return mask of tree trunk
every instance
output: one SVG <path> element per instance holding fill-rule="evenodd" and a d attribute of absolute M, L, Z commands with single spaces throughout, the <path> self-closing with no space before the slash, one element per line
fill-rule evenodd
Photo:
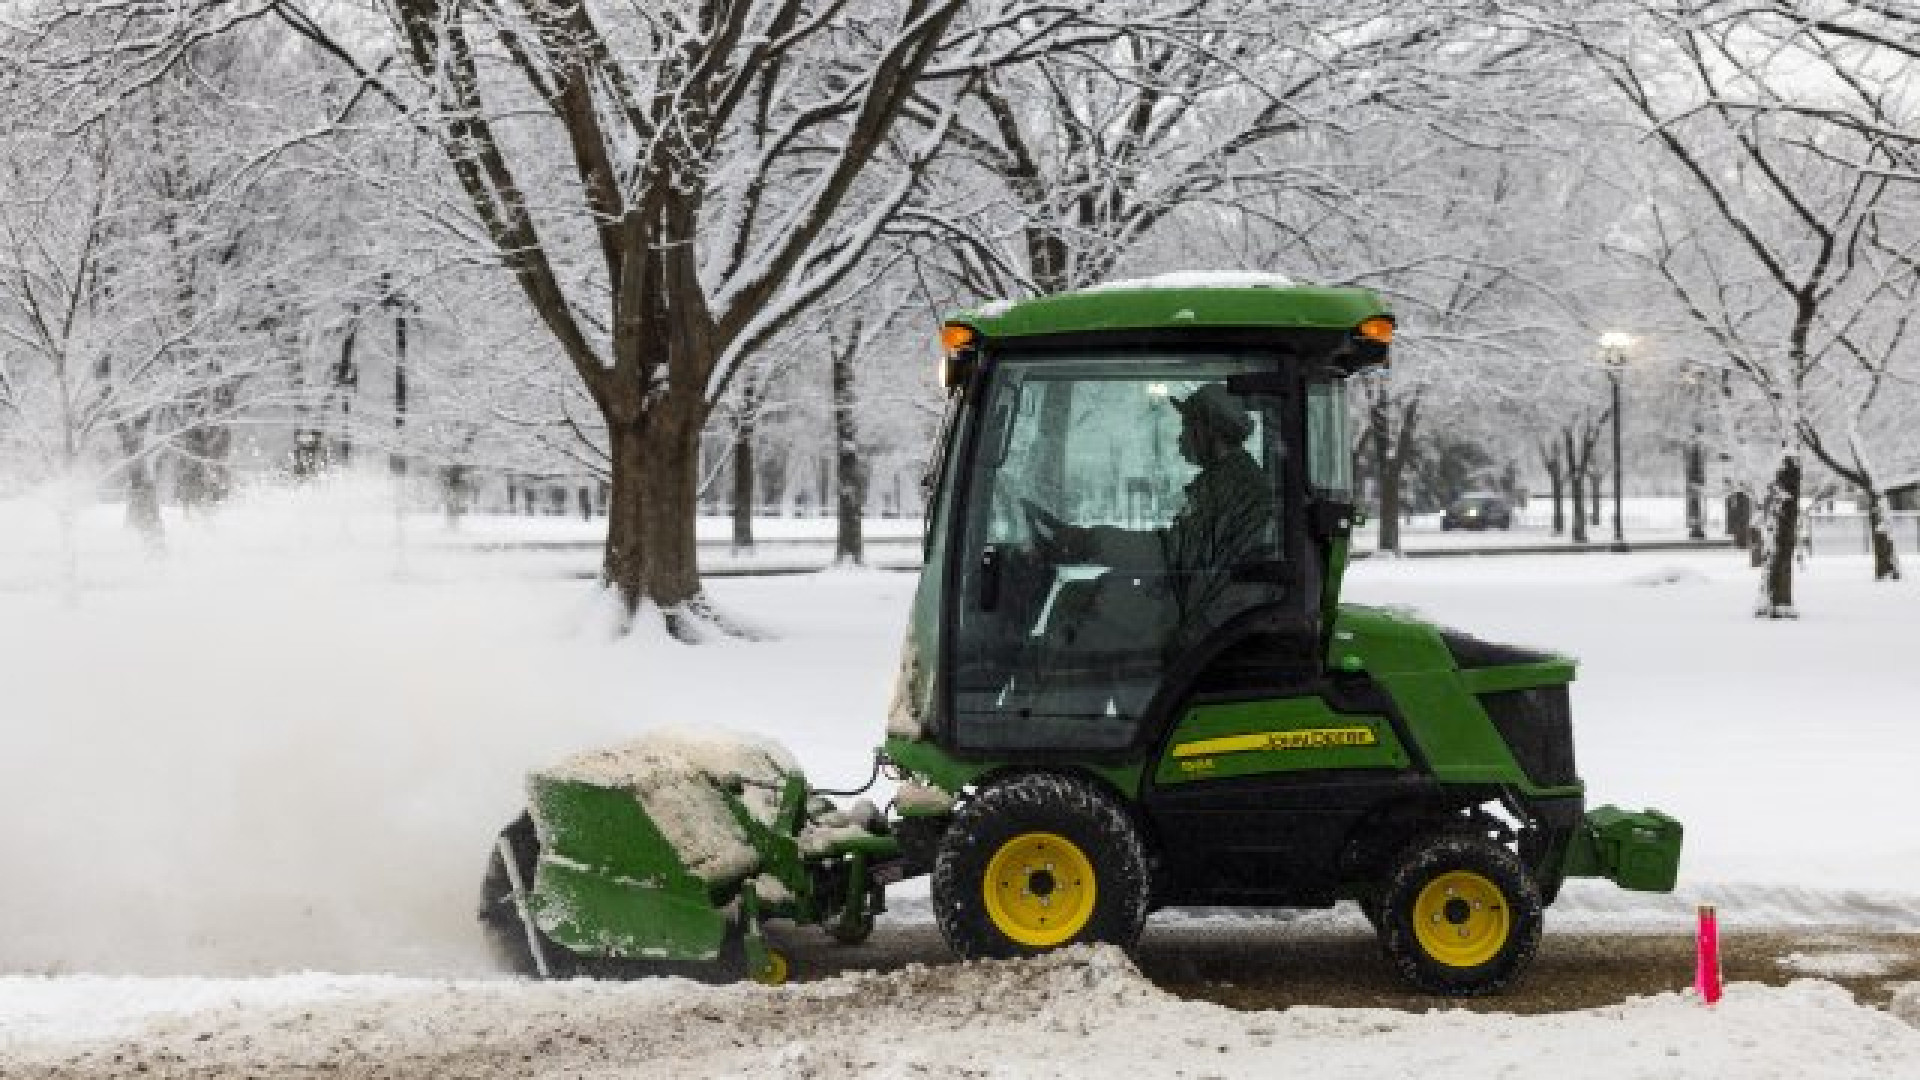
<path fill-rule="evenodd" d="M 1856 424 L 1848 433 L 1853 467 L 1849 470 L 1831 458 L 1816 440 L 1811 447 L 1826 465 L 1853 483 L 1866 502 L 1870 547 L 1875 581 L 1898 581 L 1901 577 L 1897 553 L 1892 537 L 1885 499 L 1872 466 L 1859 428 Z"/>
<path fill-rule="evenodd" d="M 732 491 L 731 500 L 732 547 L 735 554 L 751 553 L 755 545 L 753 526 L 754 522 L 756 485 L 755 440 L 757 396 L 750 382 L 742 390 L 741 413 L 734 431 L 731 466 Z"/>
<path fill-rule="evenodd" d="M 1689 539 L 1700 540 L 1705 538 L 1704 494 L 1705 490 L 1705 451 L 1697 436 L 1688 445 L 1685 452 L 1686 503 L 1685 510 Z"/>
<path fill-rule="evenodd" d="M 150 554 L 161 554 L 165 549 L 165 538 L 158 491 L 152 458 L 144 453 L 149 420 L 143 418 L 115 423 L 115 428 L 125 459 L 127 494 L 125 522 L 138 535 Z"/>
<path fill-rule="evenodd" d="M 1902 578 L 1897 552 L 1892 535 L 1884 495 L 1875 487 L 1869 487 L 1863 490 L 1867 505 L 1868 526 L 1876 581 L 1896 581 Z"/>
<path fill-rule="evenodd" d="M 1372 417 L 1370 426 L 1379 490 L 1377 550 L 1381 553 L 1399 554 L 1403 550 L 1400 532 L 1402 461 L 1392 453 L 1391 411 L 1382 391 L 1371 404 Z"/>
<path fill-rule="evenodd" d="M 1570 541 L 1575 544 L 1584 544 L 1588 542 L 1588 530 L 1585 497 L 1586 490 L 1587 472 L 1591 462 L 1591 451 L 1584 456 L 1578 452 L 1573 431 L 1569 429 L 1562 432 L 1571 500 L 1571 532 Z"/>
<path fill-rule="evenodd" d="M 338 401 L 340 414 L 338 431 L 327 464 L 329 468 L 351 468 L 353 452 L 353 433 L 352 410 L 353 398 L 357 391 L 358 368 L 354 358 L 357 340 L 357 322 L 350 322 L 342 341 L 340 355 L 331 373 L 332 387 L 328 395 L 329 399 Z"/>
<path fill-rule="evenodd" d="M 1757 616 L 1774 619 L 1797 617 L 1793 604 L 1793 570 L 1799 530 L 1799 502 L 1801 490 L 1801 468 L 1797 455 L 1788 453 L 1783 456 L 1770 489 L 1767 502 L 1770 516 L 1767 526 L 1766 564 L 1763 577 L 1761 601 L 1756 610 Z"/>
<path fill-rule="evenodd" d="M 603 585 L 616 591 L 629 615 L 645 601 L 658 606 L 676 637 L 689 633 L 688 619 L 707 615 L 701 596 L 696 543 L 698 438 L 702 425 L 702 404 L 698 398 L 667 394 L 636 419 L 608 423 L 609 447 L 613 478 L 602 574 Z"/>
<path fill-rule="evenodd" d="M 445 466 L 441 472 L 444 511 L 448 530 L 456 530 L 468 510 L 471 493 L 469 487 L 469 468 L 462 462 L 455 461 Z M 509 485 L 509 503 L 511 507 L 513 487 Z"/>
<path fill-rule="evenodd" d="M 1571 517 L 1572 527 L 1570 541 L 1574 544 L 1585 544 L 1589 542 L 1588 521 L 1586 497 L 1587 486 L 1585 475 L 1575 472 L 1571 478 Z"/>
<path fill-rule="evenodd" d="M 755 464 L 758 481 L 757 497 L 766 505 L 773 508 L 778 515 L 786 516 L 787 498 L 787 473 L 786 460 L 790 455 L 790 450 L 774 446 L 774 452 L 767 455 L 759 455 Z"/>
<path fill-rule="evenodd" d="M 230 453 L 233 432 L 224 426 L 202 424 L 188 429 L 181 437 L 182 457 L 176 480 L 176 492 L 183 506 L 189 510 L 208 509 L 224 501 L 231 491 Z"/>
<path fill-rule="evenodd" d="M 1591 502 L 1590 507 L 1590 524 L 1596 527 L 1601 524 L 1602 502 L 1602 479 L 1598 471 L 1590 469 L 1589 475 Z"/>
<path fill-rule="evenodd" d="M 1726 532 L 1736 546 L 1745 549 L 1751 548 L 1751 499 L 1745 490 L 1735 490 L 1728 495 L 1726 501 Z"/>
<path fill-rule="evenodd" d="M 395 300 L 396 314 L 394 318 L 394 344 L 395 348 L 393 396 L 394 420 L 394 445 L 390 454 L 390 471 L 395 478 L 404 479 L 408 469 L 405 444 L 405 430 L 409 403 L 408 370 L 408 326 L 404 308 Z"/>
<path fill-rule="evenodd" d="M 857 319 L 843 348 L 836 342 L 831 348 L 831 385 L 834 434 L 837 519 L 835 563 L 851 565 L 864 565 L 862 521 L 867 484 L 865 469 L 860 457 L 855 413 L 854 362 L 860 328 Z"/>
<path fill-rule="evenodd" d="M 1074 286 L 1071 264 L 1071 249 L 1067 241 L 1056 228 L 1029 226 L 1026 230 L 1026 245 L 1030 263 L 1030 271 L 1036 290 L 1043 296 L 1064 292 Z"/>
<path fill-rule="evenodd" d="M 1551 535 L 1560 536 L 1565 534 L 1564 491 L 1565 480 L 1562 463 L 1557 459 L 1550 459 L 1547 465 L 1552 503 L 1552 516 Z"/>
<path fill-rule="evenodd" d="M 164 550 L 165 540 L 158 491 L 151 463 L 143 458 L 128 462 L 126 474 L 127 481 L 126 523 L 140 538 L 145 547 L 156 555 Z"/>

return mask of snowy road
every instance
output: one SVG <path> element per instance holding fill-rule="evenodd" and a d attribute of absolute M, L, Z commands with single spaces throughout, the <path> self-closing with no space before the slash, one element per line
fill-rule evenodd
<path fill-rule="evenodd" d="M 1694 937 L 1689 927 L 1599 928 L 1550 912 L 1548 933 L 1527 976 L 1510 991 L 1492 999 L 1449 1003 L 1415 992 L 1391 975 L 1371 931 L 1355 912 L 1275 913 L 1268 917 L 1155 918 L 1134 956 L 1143 975 L 1169 994 L 1247 1009 L 1278 1009 L 1298 1006 L 1377 1007 L 1422 1011 L 1447 1004 L 1476 1010 L 1533 1014 L 1601 1007 L 1691 986 L 1694 970 Z M 1795 978 L 1813 976 L 1840 983 L 1865 1003 L 1884 1006 L 1908 983 L 1920 984 L 1920 934 L 1808 927 L 1791 929 L 1745 929 L 1726 932 L 1721 943 L 1724 978 L 1781 986 Z M 821 978 L 859 970 L 894 970 L 911 964 L 940 965 L 955 962 L 934 926 L 925 923 L 883 924 L 871 941 L 856 950 L 833 945 L 817 933 L 800 931 L 781 935 L 801 978 Z"/>
<path fill-rule="evenodd" d="M 1316 1080 L 1536 1076 L 1547 1063 L 1560 1080 L 1617 1080 L 1621 1077 L 1874 1080 L 1920 1076 L 1920 995 L 1905 991 L 1889 1012 L 1862 1006 L 1833 983 L 1802 980 L 1780 988 L 1737 982 L 1716 1010 L 1675 992 L 1548 1015 L 1319 1007 L 1243 1011 L 1176 997 L 1156 987 L 1115 950 L 1077 948 L 1031 961 L 920 966 L 773 989 L 700 986 L 672 979 L 623 984 L 546 984 L 303 977 L 179 987 L 196 998 L 190 1011 L 167 1011 L 163 988 L 105 981 L 94 988 L 97 1005 L 89 1016 L 68 1020 L 44 1013 L 0 1039 L 0 1072 L 57 1080 L 258 1076 L 407 1080 L 434 1078 L 931 1077 L 1312 1077 Z M 114 1015 L 129 993 L 136 1004 Z"/>

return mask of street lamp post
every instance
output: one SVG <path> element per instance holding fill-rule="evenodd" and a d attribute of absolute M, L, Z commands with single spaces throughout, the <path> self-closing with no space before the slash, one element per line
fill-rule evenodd
<path fill-rule="evenodd" d="M 1623 519 L 1623 475 L 1621 397 L 1620 376 L 1632 338 L 1624 333 L 1610 332 L 1601 336 L 1601 350 L 1611 389 L 1613 480 L 1613 540 L 1608 550 L 1624 554 L 1630 550 L 1624 536 Z"/>
<path fill-rule="evenodd" d="M 1706 478 L 1703 421 L 1703 394 L 1701 389 L 1705 379 L 1705 372 L 1696 364 L 1689 364 L 1683 371 L 1682 377 L 1687 389 L 1691 426 L 1691 434 L 1686 448 L 1684 465 L 1686 486 L 1685 511 L 1689 540 L 1705 540 L 1705 510 L 1704 505 Z"/>

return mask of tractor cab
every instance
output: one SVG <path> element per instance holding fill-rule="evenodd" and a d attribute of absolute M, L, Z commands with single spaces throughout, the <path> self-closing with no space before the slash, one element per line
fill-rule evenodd
<path fill-rule="evenodd" d="M 1364 291 L 1278 287 L 1183 289 L 1144 284 L 1032 301 L 997 315 L 960 316 L 946 326 L 944 377 L 954 398 L 937 469 L 910 665 L 906 728 L 963 757 L 1065 757 L 1121 763 L 1148 755 L 1174 710 L 1197 691 L 1246 680 L 1303 681 L 1320 675 L 1352 517 L 1346 382 L 1354 373 L 1385 364 L 1393 322 L 1379 299 Z"/>

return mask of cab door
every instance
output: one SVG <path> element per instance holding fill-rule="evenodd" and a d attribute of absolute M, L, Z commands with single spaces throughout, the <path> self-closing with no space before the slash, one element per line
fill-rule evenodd
<path fill-rule="evenodd" d="M 1289 469 L 1280 398 L 1238 397 L 1245 419 L 1245 436 L 1203 463 L 1192 446 L 1192 401 L 1208 385 L 1215 405 L 1232 376 L 1274 367 L 1271 353 L 1124 353 L 999 352 L 989 375 L 958 524 L 951 650 L 951 716 L 954 747 L 977 753 L 1119 751 L 1139 745 L 1143 718 L 1169 669 L 1187 649 L 1237 614 L 1281 599 L 1291 579 L 1280 524 Z M 1225 488 L 1238 489 L 1233 506 L 1261 508 L 1256 518 L 1243 511 L 1222 521 L 1208 519 L 1196 503 Z"/>

